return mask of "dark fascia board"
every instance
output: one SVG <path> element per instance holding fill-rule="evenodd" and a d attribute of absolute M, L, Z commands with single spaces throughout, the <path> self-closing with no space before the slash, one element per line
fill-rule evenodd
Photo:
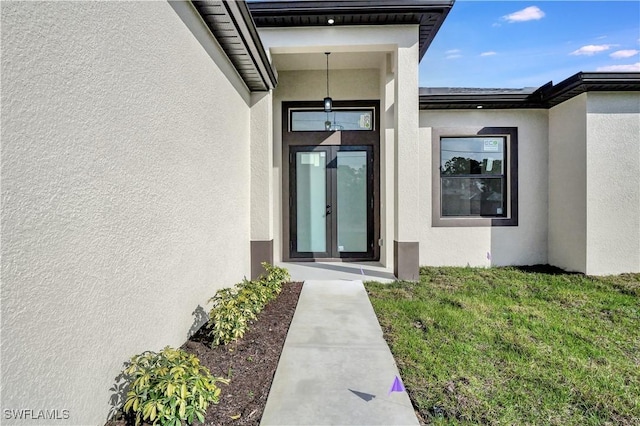
<path fill-rule="evenodd" d="M 479 107 L 489 109 L 549 109 L 582 93 L 593 91 L 640 91 L 640 72 L 620 73 L 588 72 L 580 72 L 554 86 L 550 81 L 533 92 L 524 90 L 476 89 L 457 89 L 445 94 L 446 89 L 436 89 L 420 88 L 420 110 L 457 109 L 474 109 Z"/>
<path fill-rule="evenodd" d="M 381 22 L 377 23 L 367 18 L 378 14 L 404 16 L 406 20 L 396 21 L 392 24 L 415 24 L 420 25 L 419 56 L 421 60 L 454 4 L 455 0 L 372 0 L 368 1 L 354 0 L 330 0 L 326 1 L 304 0 L 296 1 L 262 1 L 249 3 L 249 8 L 258 27 L 289 27 L 314 25 L 319 26 L 329 26 L 324 19 L 316 20 L 316 23 L 309 23 L 307 18 L 313 17 L 318 18 L 331 17 L 335 19 L 333 26 L 340 26 L 345 17 L 359 17 L 362 23 L 349 23 L 343 25 L 385 25 Z M 280 22 L 285 18 L 285 23 L 272 24 L 269 18 L 278 18 Z M 429 19 L 434 15 L 438 15 L 436 21 Z"/>
<path fill-rule="evenodd" d="M 267 56 L 248 7 L 245 1 L 211 0 L 190 0 L 219 43 L 236 70 L 250 91 L 268 91 L 277 85 L 277 75 Z M 233 26 L 232 31 L 220 22 L 221 17 L 231 22 Z M 208 13 L 212 7 L 216 7 L 220 14 L 215 14 Z"/>
<path fill-rule="evenodd" d="M 266 90 L 274 88 L 277 84 L 277 74 L 268 58 L 247 4 L 245 1 L 232 1 L 224 0 L 224 2 L 232 13 L 236 16 L 241 16 L 243 27 L 249 35 L 251 42 L 249 45 L 251 49 L 256 55 L 258 59 L 255 64 L 260 68 L 261 74 L 265 82 Z"/>
<path fill-rule="evenodd" d="M 593 91 L 640 91 L 640 72 L 580 72 L 549 88 L 543 96 L 543 100 L 548 108 L 555 106 L 582 93 Z"/>

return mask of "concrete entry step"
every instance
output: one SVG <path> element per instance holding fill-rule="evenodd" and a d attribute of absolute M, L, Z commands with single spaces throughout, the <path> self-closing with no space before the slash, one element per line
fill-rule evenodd
<path fill-rule="evenodd" d="M 346 280 L 350 281 L 355 280 L 368 281 L 391 282 L 396 280 L 393 274 L 393 269 L 384 266 L 378 262 L 281 262 L 276 265 L 287 268 L 293 281 L 324 280 Z"/>
<path fill-rule="evenodd" d="M 305 281 L 276 372 L 261 422 L 266 425 L 419 425 L 406 391 L 388 393 L 398 372 L 395 362 L 387 345 L 382 336 L 382 331 L 361 281 L 333 281 L 312 280 Z"/>

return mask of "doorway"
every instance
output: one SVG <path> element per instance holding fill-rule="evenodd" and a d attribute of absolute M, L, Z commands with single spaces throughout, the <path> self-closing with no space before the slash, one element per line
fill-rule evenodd
<path fill-rule="evenodd" d="M 290 260 L 323 260 L 346 261 L 379 260 L 378 240 L 379 236 L 379 159 L 379 133 L 377 127 L 377 103 L 368 100 L 365 105 L 361 102 L 346 102 L 335 105 L 330 117 L 318 106 L 307 103 L 283 103 L 283 139 L 284 147 L 283 152 L 287 157 L 288 173 L 283 190 L 288 201 L 285 207 L 285 239 L 288 243 L 286 257 Z"/>
<path fill-rule="evenodd" d="M 373 257 L 373 148 L 369 146 L 295 146 L 290 149 L 292 160 L 290 167 L 290 190 L 292 202 L 290 206 L 290 214 L 291 258 L 351 258 L 364 259 Z"/>

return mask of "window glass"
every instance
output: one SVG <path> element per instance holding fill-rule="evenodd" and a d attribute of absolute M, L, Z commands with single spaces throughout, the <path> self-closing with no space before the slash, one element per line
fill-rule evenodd
<path fill-rule="evenodd" d="M 442 177 L 442 184 L 441 192 L 442 202 L 442 216 L 504 216 L 506 212 L 504 210 L 504 187 L 502 178 L 462 178 Z"/>
<path fill-rule="evenodd" d="M 373 131 L 373 110 L 335 110 L 329 113 L 322 111 L 300 110 L 291 112 L 291 131 L 337 131 L 342 130 Z"/>
<path fill-rule="evenodd" d="M 452 176 L 461 175 L 500 175 L 504 173 L 504 148 L 505 140 L 501 137 L 495 137 L 485 138 L 480 137 L 476 138 L 441 138 L 441 171 L 442 175 Z"/>
<path fill-rule="evenodd" d="M 441 185 L 441 215 L 449 217 L 454 216 L 482 216 L 505 217 L 507 213 L 506 208 L 506 185 L 504 177 L 505 167 L 505 137 L 442 137 L 440 143 L 441 154 L 440 159 Z"/>

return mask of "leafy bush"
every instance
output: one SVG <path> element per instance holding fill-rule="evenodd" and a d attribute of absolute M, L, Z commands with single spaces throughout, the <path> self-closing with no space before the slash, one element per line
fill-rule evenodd
<path fill-rule="evenodd" d="M 209 300 L 215 304 L 210 312 L 210 317 L 209 321 L 210 333 L 213 338 L 212 346 L 229 343 L 242 337 L 246 331 L 249 315 L 247 315 L 246 308 L 241 302 L 238 297 L 237 288 L 227 288 L 218 290 L 215 296 Z"/>
<path fill-rule="evenodd" d="M 131 358 L 131 363 L 124 372 L 132 378 L 132 383 L 128 392 L 124 408 L 124 413 L 131 412 L 135 417 L 136 426 L 145 421 L 163 425 L 181 425 L 183 420 L 192 423 L 196 417 L 202 422 L 207 408 L 210 403 L 218 404 L 220 389 L 216 386 L 216 382 L 229 383 L 226 379 L 213 377 L 207 368 L 200 365 L 199 359 L 193 355 L 178 349 L 167 346 L 159 353 L 148 351 Z"/>
<path fill-rule="evenodd" d="M 279 267 L 264 262 L 260 265 L 262 265 L 266 272 L 266 276 L 264 273 L 258 280 L 263 282 L 265 286 L 269 288 L 274 297 L 281 292 L 282 284 L 285 282 L 290 281 L 290 275 L 287 269 Z"/>
<path fill-rule="evenodd" d="M 258 314 L 262 311 L 268 302 L 272 300 L 280 293 L 283 282 L 291 280 L 287 269 L 261 263 L 267 273 L 262 275 L 255 281 L 244 280 L 232 288 L 220 289 L 210 301 L 214 304 L 210 312 L 209 326 L 212 339 L 212 346 L 229 343 L 242 338 L 247 329 L 249 322 L 256 319 Z"/>

